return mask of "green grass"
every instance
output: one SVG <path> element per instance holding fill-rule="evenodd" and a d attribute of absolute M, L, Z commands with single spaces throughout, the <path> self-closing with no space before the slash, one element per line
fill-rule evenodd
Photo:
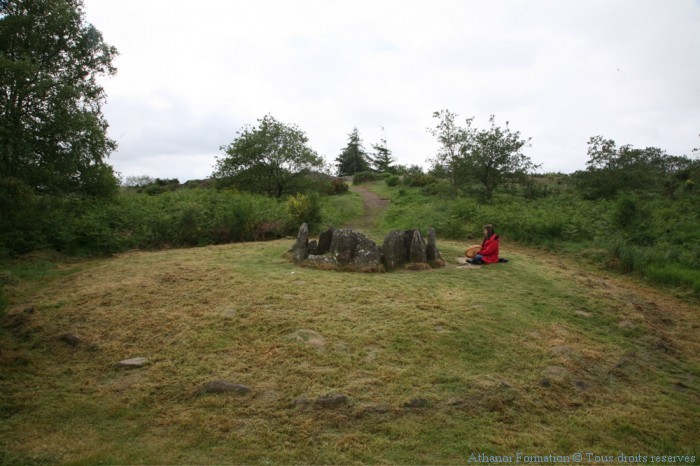
<path fill-rule="evenodd" d="M 593 263 L 625 273 L 632 272 L 650 282 L 697 299 L 700 295 L 700 276 L 697 271 L 700 266 L 700 197 L 690 194 L 674 199 L 655 197 L 650 198 L 622 196 L 615 201 L 599 200 L 595 201 L 585 200 L 570 193 L 529 200 L 519 196 L 500 193 L 490 202 L 479 202 L 474 198 L 462 196 L 453 199 L 425 194 L 421 189 L 404 186 L 389 187 L 383 181 L 366 185 L 380 195 L 393 200 L 378 224 L 381 230 L 434 227 L 440 236 L 460 240 L 480 240 L 483 224 L 492 223 L 503 240 L 544 248 L 554 253 L 577 252 L 579 257 L 591 256 Z"/>
<path fill-rule="evenodd" d="M 322 199 L 322 211 L 324 224 L 339 226 L 363 214 L 363 206 L 362 199 L 357 192 L 348 191 L 341 195 L 327 196 Z"/>
<path fill-rule="evenodd" d="M 447 268 L 429 271 L 370 274 L 329 272 L 295 267 L 283 257 L 291 240 L 151 252 L 134 252 L 96 261 L 64 263 L 52 258 L 32 271 L 14 267 L 18 280 L 10 285 L 12 300 L 0 334 L 0 458 L 2 464 L 363 463 L 435 464 L 465 463 L 470 453 L 570 454 L 574 452 L 677 454 L 698 453 L 700 347 L 697 340 L 698 308 L 669 296 L 537 251 L 503 245 L 511 263 L 474 269 Z M 289 405 L 298 397 L 314 398 L 334 391 L 349 396 L 350 405 L 333 410 Z M 196 395 L 202 385 L 218 378 L 251 386 L 249 395 Z M 111 367 L 117 360 L 144 355 L 153 362 L 140 370 L 122 371 Z M 449 263 L 464 250 L 465 243 L 438 240 Z M 73 349 L 55 338 L 66 331 L 80 336 L 83 342 Z M 423 410 L 402 407 L 412 398 L 426 398 L 431 405 Z M 28 305 L 36 308 L 32 315 L 22 312 Z"/>

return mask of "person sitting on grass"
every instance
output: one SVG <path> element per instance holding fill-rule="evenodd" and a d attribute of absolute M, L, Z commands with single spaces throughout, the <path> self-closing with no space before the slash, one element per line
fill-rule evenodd
<path fill-rule="evenodd" d="M 495 263 L 499 262 L 499 236 L 495 233 L 493 225 L 488 224 L 483 226 L 484 235 L 484 239 L 482 243 L 481 248 L 471 260 L 467 260 L 467 262 L 473 265 L 478 265 Z"/>

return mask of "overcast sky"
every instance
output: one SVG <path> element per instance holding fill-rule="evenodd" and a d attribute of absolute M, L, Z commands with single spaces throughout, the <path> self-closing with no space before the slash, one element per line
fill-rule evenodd
<path fill-rule="evenodd" d="M 282 122 L 297 124 L 310 137 L 310 145 L 330 162 L 338 155 L 353 127 L 358 127 L 367 148 L 379 140 L 384 125 L 389 146 L 400 163 L 425 165 L 438 146 L 426 129 L 434 124 L 432 112 L 447 108 L 465 118 L 474 115 L 476 127 L 486 127 L 490 114 L 533 140 L 526 153 L 546 171 L 571 172 L 585 167 L 587 140 L 598 133 L 621 144 L 660 147 L 675 155 L 689 155 L 700 143 L 700 0 L 505 1 L 344 1 L 85 0 L 86 16 L 121 53 L 116 60 L 117 75 L 104 81 L 109 100 L 105 108 L 112 138 L 120 144 L 110 161 L 123 176 L 139 175 L 186 180 L 210 176 L 220 146 L 231 142 L 244 124 L 253 124 L 268 112 Z"/>

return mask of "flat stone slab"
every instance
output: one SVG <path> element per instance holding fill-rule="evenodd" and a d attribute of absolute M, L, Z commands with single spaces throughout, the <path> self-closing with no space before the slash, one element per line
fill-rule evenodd
<path fill-rule="evenodd" d="M 545 377 L 552 380 L 558 381 L 562 381 L 568 376 L 569 372 L 566 368 L 559 366 L 548 366 L 540 373 Z"/>
<path fill-rule="evenodd" d="M 203 394 L 212 394 L 233 393 L 241 395 L 249 393 L 251 390 L 251 388 L 247 386 L 242 384 L 232 383 L 226 381 L 220 380 L 216 380 L 208 383 L 204 386 L 200 392 Z"/>
<path fill-rule="evenodd" d="M 349 398 L 347 396 L 339 394 L 329 394 L 331 395 L 322 396 L 318 397 L 315 402 L 314 405 L 321 408 L 334 408 L 339 407 L 345 405 L 349 402 Z"/>
<path fill-rule="evenodd" d="M 424 398 L 415 398 L 403 404 L 404 409 L 405 408 L 412 409 L 424 409 L 430 407 L 430 404 L 428 400 Z"/>
<path fill-rule="evenodd" d="M 135 358 L 127 359 L 120 361 L 116 364 L 118 367 L 127 368 L 135 368 L 142 367 L 150 363 L 150 359 L 143 357 L 137 357 Z"/>

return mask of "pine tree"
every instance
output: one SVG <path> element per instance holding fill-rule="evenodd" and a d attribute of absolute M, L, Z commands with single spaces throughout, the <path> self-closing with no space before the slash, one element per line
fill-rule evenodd
<path fill-rule="evenodd" d="M 370 170 L 370 159 L 363 146 L 360 137 L 358 129 L 355 127 L 349 135 L 348 143 L 336 160 L 337 171 L 339 176 L 351 176 L 356 173 Z"/>
<path fill-rule="evenodd" d="M 374 169 L 379 173 L 388 172 L 392 173 L 396 170 L 393 165 L 396 161 L 391 155 L 391 150 L 387 146 L 386 136 L 383 126 L 382 131 L 383 135 L 379 143 L 372 146 L 374 151 L 373 164 Z"/>

